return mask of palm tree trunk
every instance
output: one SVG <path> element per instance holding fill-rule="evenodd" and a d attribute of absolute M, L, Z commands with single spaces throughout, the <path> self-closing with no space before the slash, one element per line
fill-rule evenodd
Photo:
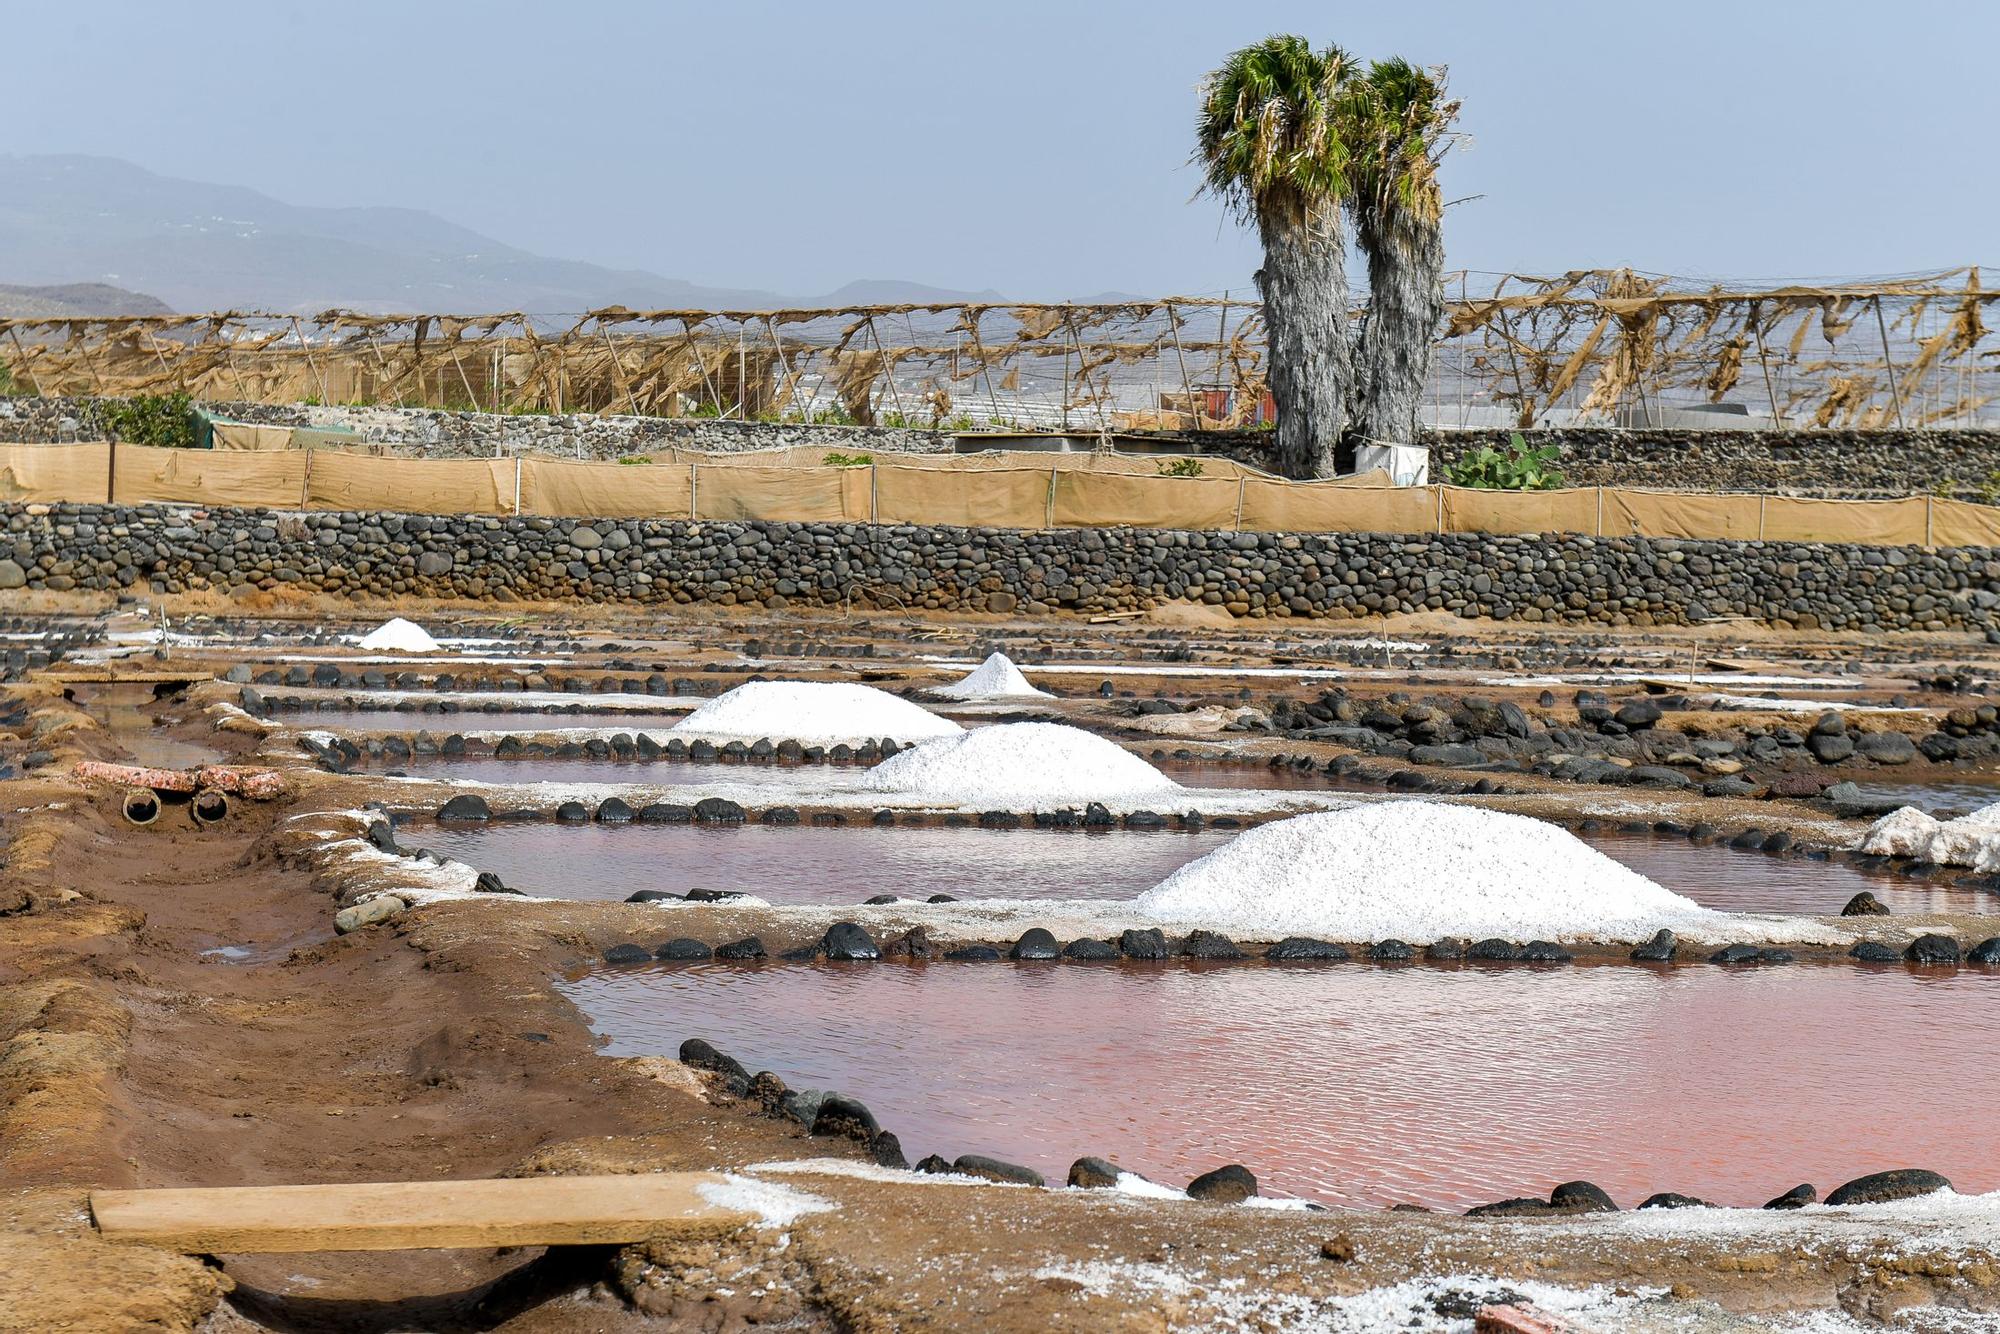
<path fill-rule="evenodd" d="M 1338 220 L 1326 225 L 1266 223 L 1260 227 L 1265 251 L 1264 264 L 1255 276 L 1262 300 L 1269 343 L 1269 383 L 1276 409 L 1276 461 L 1280 472 L 1296 480 L 1334 476 L 1336 448 L 1346 428 L 1352 361 L 1349 339 L 1349 298 L 1344 237 Z"/>
<path fill-rule="evenodd" d="M 1419 219 L 1387 220 L 1370 215 L 1360 221 L 1360 238 L 1369 260 L 1370 294 L 1369 312 L 1357 355 L 1355 378 L 1357 393 L 1356 428 L 1359 435 L 1375 442 L 1413 444 L 1418 440 L 1418 413 L 1428 376 L 1434 341 L 1444 308 L 1442 227 Z"/>

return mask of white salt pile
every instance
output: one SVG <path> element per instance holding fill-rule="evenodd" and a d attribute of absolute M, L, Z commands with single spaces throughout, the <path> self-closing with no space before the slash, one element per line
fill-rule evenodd
<path fill-rule="evenodd" d="M 1951 820 L 1941 822 L 1916 807 L 1905 806 L 1875 821 L 1863 838 L 1859 850 L 1868 854 L 1915 858 L 1941 865 L 1968 866 L 1984 872 L 2000 870 L 2000 803 L 1991 804 Z"/>
<path fill-rule="evenodd" d="M 956 682 L 933 688 L 929 693 L 944 698 L 963 701 L 1017 698 L 1053 698 L 1050 694 L 1031 685 L 1012 660 L 1003 653 L 994 652 L 977 668 Z"/>
<path fill-rule="evenodd" d="M 1393 938 L 1420 944 L 1451 936 L 1513 940 L 1580 938 L 1642 940 L 1661 927 L 1713 925 L 1721 916 L 1619 864 L 1552 823 L 1468 806 L 1396 801 L 1300 816 L 1251 829 L 1230 843 L 1180 869 L 1134 901 L 1139 912 L 1156 920 L 1264 935 L 1314 935 L 1349 941 Z"/>
<path fill-rule="evenodd" d="M 701 705 L 670 730 L 679 733 L 710 737 L 792 739 L 816 745 L 886 738 L 909 742 L 958 735 L 962 727 L 893 694 L 863 684 L 773 681 L 747 682 Z"/>
<path fill-rule="evenodd" d="M 1107 740 L 1080 729 L 1059 724 L 1030 722 L 997 725 L 976 729 L 890 758 L 869 772 L 865 782 L 876 790 L 917 795 L 943 803 L 1018 811 L 1059 809 L 1097 801 L 1124 806 L 1151 801 L 1170 801 L 1185 790 L 1143 760 Z"/>
<path fill-rule="evenodd" d="M 388 621 L 361 639 L 358 644 L 361 649 L 373 651 L 414 652 L 429 653 L 443 651 L 437 641 L 420 626 L 399 616 Z"/>

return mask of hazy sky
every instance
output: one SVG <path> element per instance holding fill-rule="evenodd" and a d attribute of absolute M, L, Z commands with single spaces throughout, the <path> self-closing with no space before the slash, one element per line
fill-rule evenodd
<path fill-rule="evenodd" d="M 1449 67 L 1472 143 L 1448 161 L 1448 234 L 1451 264 L 1488 272 L 1621 265 L 1701 277 L 1861 276 L 1992 260 L 2000 195 L 1992 70 L 2000 49 L 2000 5 L 1936 0 L 1680 0 L 1672 4 L 1463 0 L 1425 4 L 1141 2 L 703 3 L 344 0 L 322 4 L 67 0 L 8 8 L 9 151 L 111 154 L 167 174 L 246 185 L 300 204 L 391 204 L 423 207 L 527 249 L 710 283 L 815 295 L 854 278 L 897 278 L 1053 300 L 1108 290 L 1202 292 L 1246 283 L 1256 249 L 1196 188 L 1188 157 L 1197 79 L 1231 48 L 1278 30 Z"/>

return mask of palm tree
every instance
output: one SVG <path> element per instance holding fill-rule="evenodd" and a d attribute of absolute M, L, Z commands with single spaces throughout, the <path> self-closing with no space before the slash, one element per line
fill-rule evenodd
<path fill-rule="evenodd" d="M 1373 63 L 1365 75 L 1349 80 L 1343 100 L 1342 131 L 1348 147 L 1349 207 L 1368 262 L 1370 301 L 1355 357 L 1356 433 L 1364 439 L 1386 443 L 1415 443 L 1418 409 L 1443 308 L 1442 198 L 1436 171 L 1438 160 L 1454 141 L 1451 131 L 1461 104 L 1447 97 L 1443 68 L 1423 69 L 1399 58 Z"/>
<path fill-rule="evenodd" d="M 1205 167 L 1205 190 L 1258 230 L 1266 256 L 1256 276 L 1269 340 L 1269 382 L 1277 410 L 1276 451 L 1279 468 L 1296 479 L 1332 476 L 1336 446 L 1346 430 L 1352 365 L 1348 331 L 1349 303 L 1342 201 L 1348 187 L 1349 149 L 1342 132 L 1343 90 L 1354 71 L 1350 57 L 1337 46 L 1315 51 L 1300 37 L 1279 34 L 1235 52 L 1202 85 L 1195 158 Z"/>

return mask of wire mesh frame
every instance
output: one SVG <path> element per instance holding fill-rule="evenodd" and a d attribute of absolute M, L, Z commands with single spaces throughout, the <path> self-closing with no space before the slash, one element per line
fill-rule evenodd
<path fill-rule="evenodd" d="M 1200 295 L 1110 304 L 924 304 L 768 311 L 594 311 L 579 317 L 322 314 L 312 318 L 229 312 L 189 317 L 0 320 L 0 355 L 16 387 L 46 394 L 188 393 L 203 399 L 372 403 L 503 412 L 597 412 L 746 419 L 1072 430 L 1240 428 L 1266 419 L 1263 320 L 1255 302 Z M 1438 425 L 1664 424 L 1689 409 L 1731 408 L 1756 423 L 1802 428 L 1991 425 L 2000 396 L 2000 341 L 1989 328 L 1997 293 L 1972 268 L 1931 275 L 1794 287 L 1697 287 L 1624 269 L 1529 277 L 1451 274 L 1445 324 L 1431 360 L 1425 417 Z"/>

